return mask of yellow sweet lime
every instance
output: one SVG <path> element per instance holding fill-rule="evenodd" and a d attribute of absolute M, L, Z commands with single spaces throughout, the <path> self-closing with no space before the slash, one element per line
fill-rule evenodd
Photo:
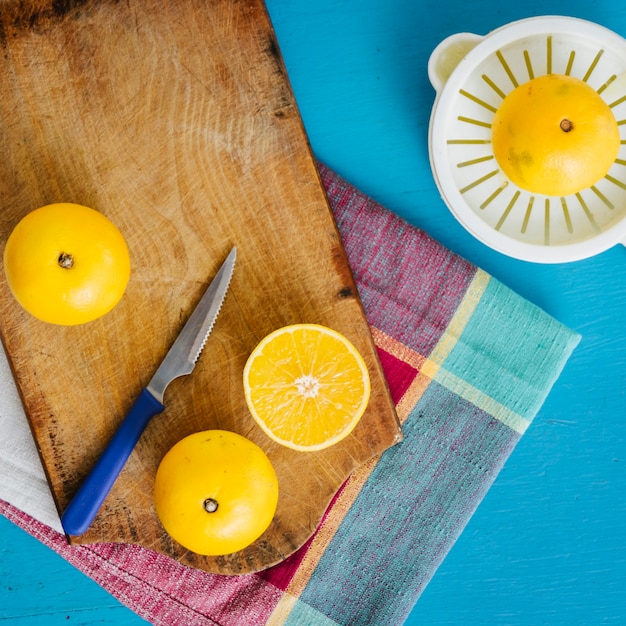
<path fill-rule="evenodd" d="M 581 79 L 557 74 L 549 74 L 535 78 L 516 88 L 506 96 L 495 115 L 492 126 L 493 151 L 498 164 L 513 183 L 530 192 L 554 196 L 564 196 L 578 192 L 593 185 L 606 175 L 617 155 L 620 145 L 618 125 L 611 109 L 595 90 Z"/>
<path fill-rule="evenodd" d="M 251 544 L 265 532 L 274 517 L 278 499 L 278 479 L 269 458 L 255 443 L 235 433 L 221 430 L 207 430 L 189 435 L 173 446 L 162 459 L 155 476 L 154 501 L 156 512 L 166 532 L 183 547 L 198 554 L 215 556 L 229 554 L 241 550 Z"/>
<path fill-rule="evenodd" d="M 370 380 L 365 362 L 352 343 L 340 333 L 324 326 L 313 324 L 297 324 L 278 329 L 263 339 L 249 357 L 244 369 L 244 388 L 246 400 L 252 416 L 267 435 L 275 441 L 295 450 L 310 451 L 326 448 L 342 440 L 352 432 L 367 407 L 370 395 Z"/>
<path fill-rule="evenodd" d="M 7 240 L 4 252 L 4 268 L 9 288 L 21 306 L 38 319 L 60 325 L 76 325 L 91 321 L 110 311 L 120 300 L 126 288 L 130 274 L 130 259 L 126 241 L 116 226 L 104 215 L 85 206 L 69 203 L 56 203 L 39 208 L 26 215 L 15 227 Z"/>

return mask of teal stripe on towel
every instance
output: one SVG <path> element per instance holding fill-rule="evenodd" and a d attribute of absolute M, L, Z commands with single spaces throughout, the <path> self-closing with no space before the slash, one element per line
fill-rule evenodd
<path fill-rule="evenodd" d="M 468 390 L 474 389 L 496 402 L 494 411 L 498 411 L 497 404 L 510 413 L 516 414 L 529 423 L 538 411 L 572 351 L 580 340 L 580 336 L 569 330 L 533 304 L 523 299 L 498 281 L 491 279 L 464 330 L 442 365 L 442 368 L 435 378 L 448 387 L 445 378 L 448 373 L 464 383 Z M 484 410 L 492 411 L 483 405 Z M 462 391 L 460 386 L 456 391 Z"/>
<path fill-rule="evenodd" d="M 411 599 L 419 595 L 471 516 L 520 436 L 520 435 L 433 381 L 403 425 L 404 441 L 385 452 L 329 545 L 299 600 L 318 610 L 340 625 L 380 625 L 401 624 L 412 604 Z M 301 608 L 292 612 L 285 625 L 292 626 L 306 624 L 296 617 L 302 613 Z M 347 596 L 355 599 L 367 597 L 367 602 L 344 602 Z"/>

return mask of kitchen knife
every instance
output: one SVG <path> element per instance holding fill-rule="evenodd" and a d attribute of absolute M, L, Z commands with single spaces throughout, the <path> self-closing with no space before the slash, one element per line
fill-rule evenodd
<path fill-rule="evenodd" d="M 141 392 L 95 465 L 65 510 L 61 518 L 62 525 L 67 535 L 81 535 L 88 529 L 144 430 L 151 418 L 164 410 L 163 398 L 166 387 L 175 378 L 191 373 L 217 318 L 232 277 L 236 256 L 236 247 L 229 254 L 148 384 Z"/>

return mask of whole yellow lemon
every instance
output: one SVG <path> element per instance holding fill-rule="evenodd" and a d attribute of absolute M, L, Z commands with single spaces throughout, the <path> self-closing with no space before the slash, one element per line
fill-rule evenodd
<path fill-rule="evenodd" d="M 67 326 L 85 323 L 98 318 L 110 311 L 120 301 L 130 278 L 130 255 L 125 239 L 116 226 L 104 215 L 88 207 L 71 203 L 56 203 L 41 207 L 27 214 L 15 227 L 7 240 L 4 252 L 4 268 L 9 288 L 21 306 L 32 315 L 45 322 Z"/>
<path fill-rule="evenodd" d="M 182 546 L 197 554 L 215 556 L 228 554 L 242 550 L 260 537 L 269 526 L 275 514 L 278 498 L 278 480 L 272 464 L 261 448 L 248 439 L 233 432 L 221 430 L 208 430 L 189 435 L 173 446 L 162 459 L 155 476 L 154 503 L 156 512 L 165 531 Z"/>
<path fill-rule="evenodd" d="M 611 108 L 592 87 L 580 79 L 560 74 L 548 74 L 533 79 L 519 86 L 507 95 L 495 114 L 492 126 L 492 140 L 494 155 L 499 165 L 512 182 L 529 192 L 554 196 L 564 196 L 578 192 L 593 185 L 606 175 L 617 155 L 620 145 L 619 129 Z"/>

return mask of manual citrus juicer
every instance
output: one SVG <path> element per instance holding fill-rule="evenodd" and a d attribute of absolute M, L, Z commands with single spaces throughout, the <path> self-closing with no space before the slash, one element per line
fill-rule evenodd
<path fill-rule="evenodd" d="M 440 43 L 431 54 L 428 65 L 429 78 L 437 93 L 430 120 L 429 152 L 432 171 L 442 197 L 458 221 L 481 242 L 506 255 L 528 261 L 547 263 L 569 262 L 589 257 L 620 243 L 626 245 L 626 41 L 615 33 L 594 23 L 571 17 L 547 16 L 526 19 L 511 23 L 484 36 L 468 33 L 452 35 Z M 547 196 L 526 191 L 511 182 L 497 164 L 491 145 L 491 123 L 498 106 L 511 90 L 535 77 L 550 73 L 570 75 L 591 85 L 611 108 L 618 124 L 621 142 L 619 153 L 605 177 L 592 186 L 569 196 Z"/>

